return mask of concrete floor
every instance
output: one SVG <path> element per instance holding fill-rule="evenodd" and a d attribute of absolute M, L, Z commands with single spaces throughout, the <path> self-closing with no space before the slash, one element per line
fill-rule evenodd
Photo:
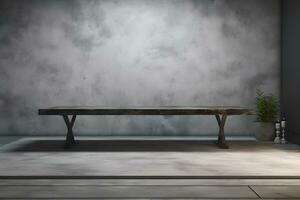
<path fill-rule="evenodd" d="M 300 180 L 278 179 L 267 180 L 259 179 L 211 179 L 189 180 L 103 180 L 99 179 L 91 180 L 53 180 L 49 179 L 29 180 L 15 180 L 1 179 L 0 186 L 0 199 L 238 199 L 242 200 L 255 199 L 300 199 Z"/>
<path fill-rule="evenodd" d="M 242 177 L 251 176 L 300 176 L 300 146 L 288 144 L 289 145 L 275 145 L 271 143 L 260 143 L 253 141 L 229 141 L 230 149 L 220 149 L 215 146 L 213 142 L 208 142 L 197 140 L 151 140 L 105 139 L 99 140 L 99 138 L 80 138 L 80 144 L 68 149 L 64 149 L 64 140 L 56 138 L 24 138 L 3 146 L 0 150 L 0 176 L 5 175 L 18 176 L 25 175 L 94 176 L 207 176 L 238 176 Z"/>
<path fill-rule="evenodd" d="M 271 143 L 261 143 L 247 140 L 229 141 L 230 149 L 226 150 L 219 149 L 210 142 L 200 140 L 196 138 L 174 138 L 170 140 L 156 139 L 145 141 L 140 138 L 116 138 L 118 139 L 88 137 L 80 138 L 80 144 L 72 148 L 65 149 L 62 138 L 55 137 L 45 138 L 12 138 L 1 139 L 0 146 L 0 199 L 115 199 L 248 199 L 300 199 L 300 146 L 290 144 L 286 145 L 275 145 Z"/>

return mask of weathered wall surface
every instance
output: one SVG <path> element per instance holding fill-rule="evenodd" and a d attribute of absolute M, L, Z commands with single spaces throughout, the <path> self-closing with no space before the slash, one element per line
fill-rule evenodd
<path fill-rule="evenodd" d="M 65 133 L 65 127 L 62 119 L 57 117 L 37 116 L 37 108 L 61 105 L 137 106 L 160 106 L 237 105 L 253 107 L 257 87 L 266 91 L 277 92 L 279 87 L 279 2 L 275 0 L 174 0 L 132 0 L 82 1 L 62 0 L 26 1 L 9 0 L 1 1 L 0 14 L 0 134 L 31 134 L 40 135 Z M 101 117 L 79 117 L 75 126 L 76 134 L 135 135 L 211 135 L 217 133 L 217 124 L 213 116 L 188 117 L 137 116 L 125 117 L 119 116 Z M 253 117 L 230 117 L 226 126 L 227 133 L 233 135 L 250 135 L 254 132 Z"/>

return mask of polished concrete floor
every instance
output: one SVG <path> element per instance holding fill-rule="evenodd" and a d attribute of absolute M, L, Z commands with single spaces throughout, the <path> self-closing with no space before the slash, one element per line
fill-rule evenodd
<path fill-rule="evenodd" d="M 229 143 L 230 149 L 219 149 L 211 142 L 196 138 L 178 138 L 164 139 L 158 138 L 145 141 L 145 138 L 106 138 L 84 137 L 79 138 L 79 144 L 71 148 L 65 148 L 63 138 L 57 137 L 40 138 L 36 137 L 7 137 L 2 139 L 0 138 L 0 199 L 244 199 L 300 199 L 300 146 L 290 144 L 284 145 L 275 145 L 271 143 L 259 143 L 253 140 L 232 139 Z"/>
<path fill-rule="evenodd" d="M 230 149 L 220 149 L 216 147 L 212 141 L 192 140 L 183 139 L 163 140 L 121 139 L 79 138 L 79 144 L 69 148 L 64 148 L 64 138 L 22 138 L 3 146 L 0 150 L 0 176 L 4 175 L 19 176 L 26 175 L 93 176 L 204 176 L 237 176 L 241 177 L 254 176 L 279 176 L 300 177 L 300 172 L 299 168 L 300 160 L 300 146 L 290 144 L 284 145 L 275 145 L 272 143 L 259 143 L 255 141 L 229 141 Z"/>

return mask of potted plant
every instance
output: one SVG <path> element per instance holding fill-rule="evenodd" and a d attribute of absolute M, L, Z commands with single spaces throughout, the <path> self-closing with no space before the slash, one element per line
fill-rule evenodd
<path fill-rule="evenodd" d="M 259 90 L 257 90 L 256 95 L 256 112 L 257 118 L 256 120 L 257 124 L 256 135 L 256 139 L 260 141 L 269 141 L 273 140 L 275 136 L 274 131 L 274 123 L 276 120 L 278 116 L 279 108 L 279 100 L 277 96 L 278 95 L 272 94 L 266 95 L 265 93 Z"/>

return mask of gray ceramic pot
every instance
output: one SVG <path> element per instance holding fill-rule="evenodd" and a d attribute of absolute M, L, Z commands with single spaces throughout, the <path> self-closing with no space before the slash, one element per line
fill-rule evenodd
<path fill-rule="evenodd" d="M 275 133 L 274 124 L 271 122 L 256 122 L 256 131 L 255 135 L 257 140 L 260 141 L 273 141 L 275 137 Z"/>

